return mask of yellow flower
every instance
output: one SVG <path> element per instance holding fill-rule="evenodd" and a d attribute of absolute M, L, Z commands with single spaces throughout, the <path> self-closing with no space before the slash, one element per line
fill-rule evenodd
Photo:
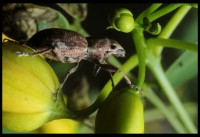
<path fill-rule="evenodd" d="M 69 119 L 58 119 L 60 120 L 56 120 L 49 122 L 38 129 L 36 132 L 43 133 L 51 134 L 53 133 L 57 134 L 56 133 L 58 134 L 71 133 L 77 133 L 78 129 L 80 125 L 80 123 L 76 121 Z"/>
<path fill-rule="evenodd" d="M 34 56 L 20 57 L 15 54 L 16 51 L 34 52 L 30 48 L 26 47 L 14 42 L 4 42 L 2 47 L 3 51 L 3 100 L 2 105 L 3 109 L 2 116 L 3 120 L 2 123 L 3 127 L 11 130 L 18 131 L 31 131 L 38 128 L 44 124 L 52 120 L 60 118 L 68 117 L 70 114 L 69 110 L 67 109 L 61 94 L 59 96 L 58 100 L 54 103 L 54 96 L 55 92 L 59 85 L 58 79 L 53 71 L 46 61 L 40 56 Z"/>

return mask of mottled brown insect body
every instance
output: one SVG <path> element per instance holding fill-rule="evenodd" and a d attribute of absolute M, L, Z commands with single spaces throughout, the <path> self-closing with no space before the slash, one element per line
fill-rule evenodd
<path fill-rule="evenodd" d="M 125 56 L 125 52 L 124 50 L 119 43 L 113 40 L 107 38 L 97 39 L 91 38 L 87 38 L 87 39 L 78 33 L 68 30 L 56 28 L 52 28 L 54 29 L 49 29 L 43 30 L 35 34 L 32 38 L 28 40 L 26 44 L 34 49 L 38 52 L 42 52 L 46 50 L 49 52 L 42 53 L 46 56 L 46 57 L 55 60 L 60 61 L 64 63 L 68 62 L 69 63 L 77 63 L 81 61 L 82 60 L 87 60 L 93 62 L 100 62 L 98 63 L 103 64 L 107 63 L 105 61 L 108 56 L 113 55 L 119 57 L 123 57 Z"/>
<path fill-rule="evenodd" d="M 36 52 L 31 53 L 27 53 L 19 51 L 15 52 L 20 56 L 33 56 L 37 55 L 42 54 L 46 57 L 53 60 L 60 61 L 64 63 L 68 62 L 69 63 L 77 63 L 77 65 L 71 69 L 70 70 L 67 74 L 57 90 L 55 96 L 55 100 L 57 100 L 57 96 L 60 90 L 63 86 L 67 79 L 69 75 L 73 73 L 77 70 L 79 62 L 82 60 L 86 60 L 95 63 L 96 70 L 98 70 L 94 73 L 97 74 L 101 68 L 109 72 L 111 77 L 113 89 L 114 89 L 114 83 L 112 79 L 112 72 L 118 72 L 122 74 L 125 79 L 127 83 L 131 88 L 135 86 L 131 84 L 131 82 L 126 75 L 117 68 L 108 64 L 107 63 L 106 61 L 107 57 L 112 55 L 118 57 L 125 57 L 125 51 L 122 47 L 117 41 L 107 38 L 101 38 L 96 39 L 91 37 L 87 38 L 84 37 L 78 33 L 69 30 L 56 28 L 51 28 L 53 29 L 49 29 L 43 30 L 37 33 L 31 38 L 28 40 L 26 44 L 36 50 Z"/>
<path fill-rule="evenodd" d="M 87 51 L 88 43 L 85 37 L 84 37 L 78 33 L 71 31 L 63 29 L 54 28 L 52 29 L 47 29 L 39 32 L 35 34 L 32 38 L 28 40 L 26 44 L 28 45 L 37 51 L 41 51 L 45 49 L 52 48 L 52 51 L 50 52 L 46 52 L 44 55 L 48 58 L 66 63 L 66 62 L 71 63 L 79 62 L 87 56 Z"/>

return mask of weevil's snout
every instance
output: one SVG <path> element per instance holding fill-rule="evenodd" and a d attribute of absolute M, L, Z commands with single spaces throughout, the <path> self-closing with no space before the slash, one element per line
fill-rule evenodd
<path fill-rule="evenodd" d="M 115 53 L 114 56 L 119 57 L 125 57 L 125 50 L 124 49 L 120 49 L 116 51 L 116 55 Z"/>
<path fill-rule="evenodd" d="M 110 41 L 111 43 L 109 51 L 111 55 L 113 55 L 117 57 L 125 57 L 125 51 L 122 47 L 117 41 L 111 40 Z"/>

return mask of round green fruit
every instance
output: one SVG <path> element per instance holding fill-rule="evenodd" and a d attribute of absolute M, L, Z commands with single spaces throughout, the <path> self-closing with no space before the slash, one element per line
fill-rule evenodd
<path fill-rule="evenodd" d="M 132 14 L 131 11 L 127 10 L 129 9 L 122 8 L 120 8 L 118 9 L 112 13 L 109 17 L 109 22 L 111 26 L 108 28 L 113 28 L 118 31 L 125 32 L 123 33 L 128 33 L 132 31 L 135 27 L 134 19 Z"/>
<path fill-rule="evenodd" d="M 143 105 L 140 98 L 140 93 L 132 89 L 124 89 L 120 91 L 118 91 L 110 95 L 100 107 L 97 113 L 95 124 L 95 133 L 144 133 L 144 120 L 143 109 Z"/>

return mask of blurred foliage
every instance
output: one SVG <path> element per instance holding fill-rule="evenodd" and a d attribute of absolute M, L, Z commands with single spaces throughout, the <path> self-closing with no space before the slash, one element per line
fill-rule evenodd
<path fill-rule="evenodd" d="M 166 72 L 167 77 L 174 87 L 177 87 L 181 85 L 181 84 L 185 84 L 186 82 L 190 80 L 196 76 L 197 76 L 198 71 L 197 62 L 197 57 L 198 57 L 196 52 L 188 51 L 186 51 L 172 64 L 171 65 Z"/>

